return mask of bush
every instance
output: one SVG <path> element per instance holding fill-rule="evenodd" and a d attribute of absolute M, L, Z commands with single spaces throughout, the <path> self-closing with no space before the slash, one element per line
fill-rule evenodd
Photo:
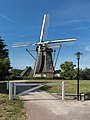
<path fill-rule="evenodd" d="M 28 80 L 33 80 L 31 79 L 36 80 L 52 80 L 54 78 L 42 77 L 34 77 L 30 76 L 26 76 L 22 78 Z"/>

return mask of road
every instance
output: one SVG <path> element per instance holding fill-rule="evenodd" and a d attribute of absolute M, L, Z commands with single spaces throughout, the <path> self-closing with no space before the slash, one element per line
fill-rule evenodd
<path fill-rule="evenodd" d="M 89 99 L 88 101 L 85 101 L 81 102 L 83 101 L 71 100 L 66 100 L 62 101 L 62 100 L 55 97 L 48 93 L 44 92 L 32 92 L 27 95 L 21 96 L 24 102 L 25 107 L 27 110 L 27 112 L 28 120 L 90 120 L 90 103 Z"/>

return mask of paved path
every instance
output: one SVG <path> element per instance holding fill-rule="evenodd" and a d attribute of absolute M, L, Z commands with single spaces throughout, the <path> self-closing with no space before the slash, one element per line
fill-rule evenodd
<path fill-rule="evenodd" d="M 90 101 L 84 101 L 84 102 L 73 100 L 67 100 L 63 101 L 53 96 L 48 93 L 44 92 L 31 92 L 30 94 L 22 96 L 23 99 L 25 104 L 24 104 L 27 110 L 28 120 L 90 120 Z"/>

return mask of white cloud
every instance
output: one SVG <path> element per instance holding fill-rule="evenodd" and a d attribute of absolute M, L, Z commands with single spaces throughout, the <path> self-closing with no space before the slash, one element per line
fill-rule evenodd
<path fill-rule="evenodd" d="M 90 45 L 86 46 L 85 50 L 88 51 L 90 51 Z"/>

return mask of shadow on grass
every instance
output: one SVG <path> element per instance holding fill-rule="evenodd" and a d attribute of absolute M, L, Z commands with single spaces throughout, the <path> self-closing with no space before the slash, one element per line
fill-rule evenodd
<path fill-rule="evenodd" d="M 4 94 L 8 94 L 8 90 L 6 88 L 6 82 L 2 82 L 1 84 L 0 82 L 0 93 Z"/>

